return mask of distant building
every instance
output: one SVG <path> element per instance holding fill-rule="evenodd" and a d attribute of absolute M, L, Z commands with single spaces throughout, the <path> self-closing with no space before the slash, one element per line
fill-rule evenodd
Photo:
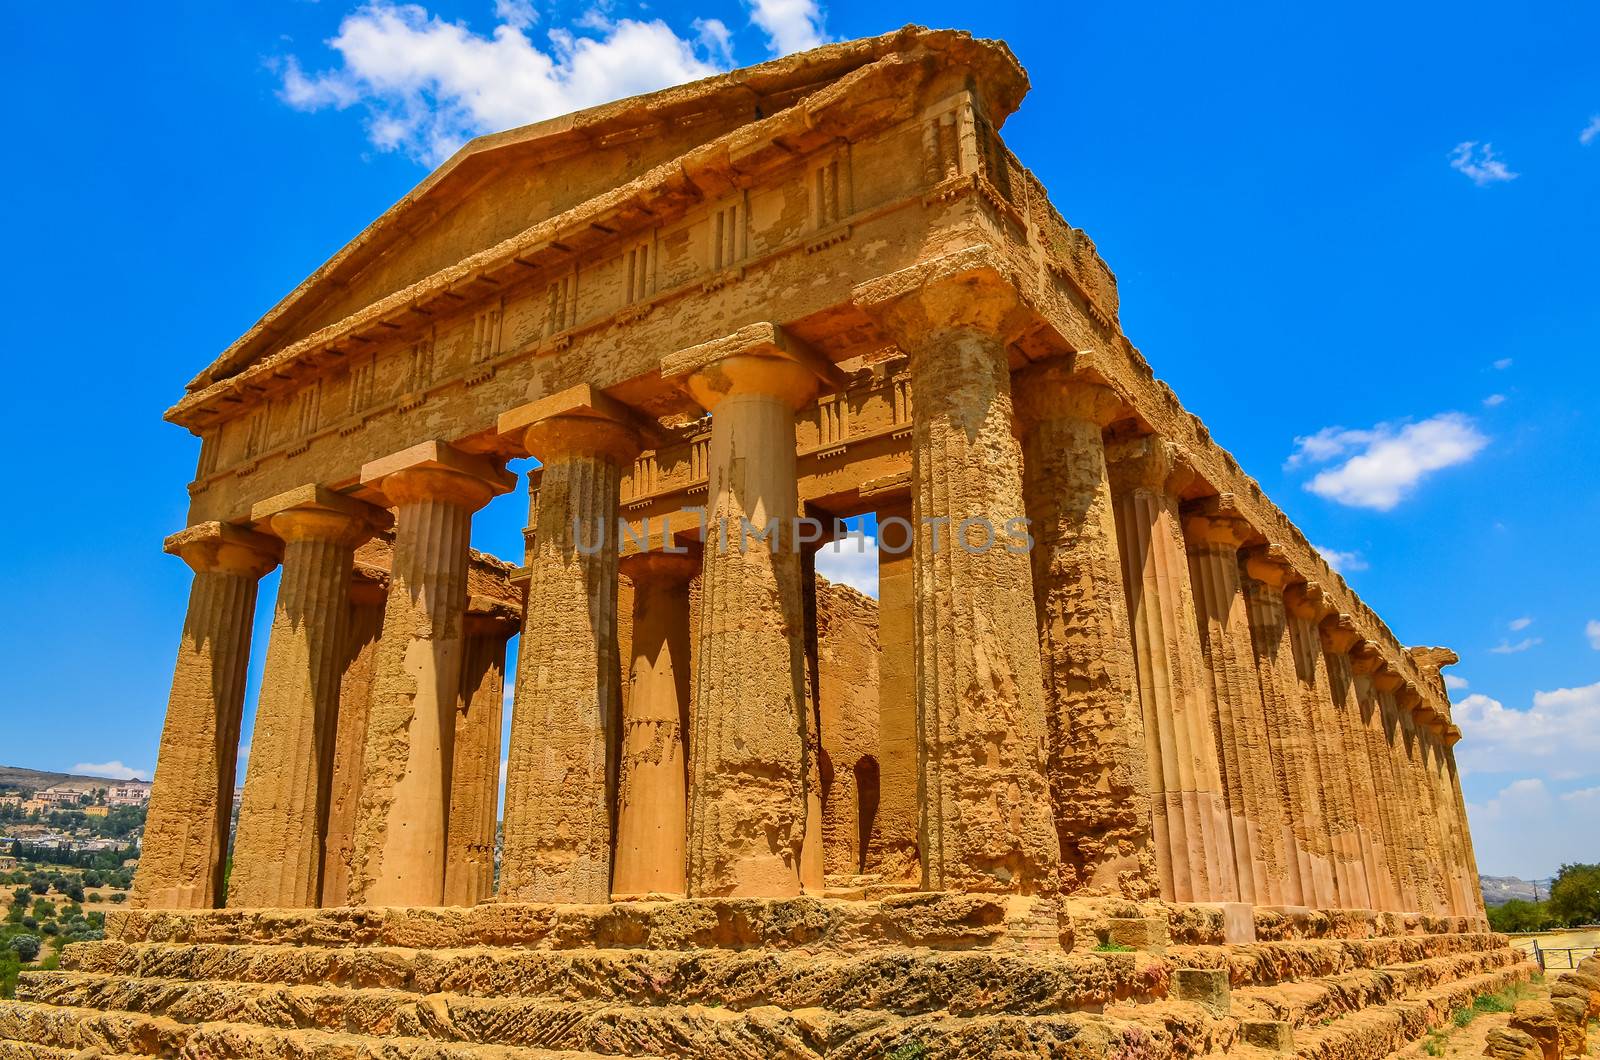
<path fill-rule="evenodd" d="M 150 790 L 149 785 L 137 784 L 126 784 L 113 787 L 108 794 L 108 804 L 114 806 L 126 806 L 131 805 L 142 806 L 148 803 Z"/>
<path fill-rule="evenodd" d="M 103 818 L 108 817 L 110 810 L 110 806 L 104 805 L 90 805 L 81 809 L 88 817 Z"/>
<path fill-rule="evenodd" d="M 35 800 L 54 807 L 77 807 L 86 793 L 77 789 L 57 787 L 43 790 L 35 794 Z"/>

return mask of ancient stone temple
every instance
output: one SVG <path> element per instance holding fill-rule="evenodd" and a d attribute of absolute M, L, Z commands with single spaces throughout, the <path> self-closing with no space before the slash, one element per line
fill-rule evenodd
<path fill-rule="evenodd" d="M 287 296 L 191 382 L 166 417 L 201 439 L 188 523 L 165 546 L 193 570 L 133 908 L 110 915 L 106 941 L 76 945 L 0 1009 L 0 1057 L 384 1058 L 1044 1056 L 1162 1058 L 1254 1049 L 1333 1058 L 1379 1056 L 1419 1037 L 1472 995 L 1528 973 L 1483 917 L 1441 672 L 1450 651 L 1403 646 L 1188 411 L 1120 330 L 1115 277 L 1000 138 L 1029 84 L 1004 44 L 910 27 L 474 140 Z M 881 547 L 878 600 L 817 579 L 814 555 L 848 517 L 875 515 Z M 474 512 L 527 486 L 526 553 L 506 563 L 469 548 Z M 253 734 L 240 733 L 258 581 L 279 569 Z M 230 850 L 237 748 L 252 747 Z"/>

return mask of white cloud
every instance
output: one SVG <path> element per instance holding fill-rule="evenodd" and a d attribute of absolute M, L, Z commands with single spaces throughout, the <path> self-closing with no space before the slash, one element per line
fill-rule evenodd
<path fill-rule="evenodd" d="M 1445 686 L 1449 690 L 1456 691 L 1466 689 L 1470 683 L 1468 679 L 1452 674 L 1446 674 L 1442 675 Z"/>
<path fill-rule="evenodd" d="M 1491 875 L 1516 875 L 1525 878 L 1545 878 L 1553 875 L 1560 864 L 1600 860 L 1600 832 L 1592 824 L 1600 815 L 1600 785 L 1554 795 L 1540 778 L 1535 777 L 1516 780 L 1482 803 L 1468 803 L 1467 810 L 1476 860 L 1481 872 Z"/>
<path fill-rule="evenodd" d="M 1483 399 L 1482 403 L 1485 407 L 1492 408 L 1496 407 L 1502 404 L 1507 400 L 1505 394 L 1495 393 Z"/>
<path fill-rule="evenodd" d="M 1453 717 L 1465 736 L 1456 749 L 1461 766 L 1482 773 L 1536 773 L 1565 780 L 1595 772 L 1600 758 L 1600 682 L 1587 686 L 1535 692 L 1530 709 L 1510 709 L 1501 702 L 1479 692 L 1467 696 L 1454 706 Z"/>
<path fill-rule="evenodd" d="M 730 29 L 720 19 L 711 18 L 707 19 L 696 19 L 692 24 L 700 44 L 708 53 L 715 55 L 722 65 L 731 67 L 733 63 L 732 38 Z"/>
<path fill-rule="evenodd" d="M 1520 631 L 1530 626 L 1534 621 L 1531 616 L 1523 616 L 1508 622 L 1508 628 L 1514 632 Z"/>
<path fill-rule="evenodd" d="M 1515 179 L 1519 175 L 1509 170 L 1502 160 L 1497 158 L 1490 143 L 1480 144 L 1474 140 L 1457 144 L 1450 156 L 1450 167 L 1465 175 L 1480 187 Z"/>
<path fill-rule="evenodd" d="M 1596 651 L 1600 651 L 1600 620 L 1592 620 L 1587 621 L 1585 628 L 1585 634 L 1591 647 Z"/>
<path fill-rule="evenodd" d="M 70 773 L 120 780 L 150 780 L 150 771 L 134 769 L 117 760 L 102 763 L 78 763 L 72 766 Z"/>
<path fill-rule="evenodd" d="M 830 581 L 847 585 L 873 598 L 878 597 L 878 545 L 875 539 L 856 528 L 819 550 L 816 559 L 816 571 Z"/>
<path fill-rule="evenodd" d="M 1589 123 L 1579 134 L 1580 143 L 1586 146 L 1600 139 L 1600 115 L 1591 116 Z"/>
<path fill-rule="evenodd" d="M 1525 652 L 1543 643 L 1543 637 L 1528 637 L 1513 643 L 1504 638 L 1501 643 L 1489 649 L 1491 653 L 1506 655 Z"/>
<path fill-rule="evenodd" d="M 1351 551 L 1344 551 L 1328 548 L 1318 545 L 1312 545 L 1334 571 L 1342 574 L 1369 569 L 1369 565 L 1359 552 Z"/>
<path fill-rule="evenodd" d="M 525 29 L 538 21 L 538 14 L 531 0 L 495 0 L 495 16 L 498 21 L 519 29 Z"/>
<path fill-rule="evenodd" d="M 828 41 L 823 29 L 823 16 L 817 0 L 749 0 L 751 11 L 751 23 L 759 27 L 768 37 L 769 49 L 775 57 L 816 47 Z"/>
<path fill-rule="evenodd" d="M 1308 463 L 1324 463 L 1349 455 L 1340 465 L 1319 471 L 1304 487 L 1314 493 L 1344 505 L 1388 511 L 1398 505 L 1427 474 L 1471 460 L 1489 441 L 1469 416 L 1449 411 L 1418 422 L 1401 425 L 1383 422 L 1366 431 L 1332 427 L 1295 439 L 1296 447 L 1284 466 L 1291 470 Z"/>
<path fill-rule="evenodd" d="M 242 787 L 247 776 L 251 750 L 251 743 L 245 743 L 240 746 L 237 754 L 236 769 L 236 787 Z"/>
<path fill-rule="evenodd" d="M 446 21 L 419 5 L 373 0 L 345 17 L 329 46 L 340 58 L 335 68 L 308 73 L 292 55 L 282 63 L 281 99 L 300 110 L 365 108 L 369 140 L 382 151 L 400 150 L 422 162 L 436 165 L 474 135 L 514 127 L 612 100 L 712 75 L 730 62 L 721 32 L 706 22 L 698 23 L 699 39 L 683 39 L 661 20 L 609 19 L 593 10 L 570 28 L 551 28 L 545 49 L 534 44 L 525 31 L 535 17 L 531 4 L 499 0 L 495 6 L 498 23 L 487 37 L 460 23 Z"/>
<path fill-rule="evenodd" d="M 1498 359 L 1493 362 L 1493 367 L 1497 370 L 1505 370 L 1511 367 L 1514 361 L 1511 357 Z"/>

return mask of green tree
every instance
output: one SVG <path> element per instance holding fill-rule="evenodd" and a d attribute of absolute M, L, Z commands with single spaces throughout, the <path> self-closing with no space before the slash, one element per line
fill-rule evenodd
<path fill-rule="evenodd" d="M 1503 932 L 1528 932 L 1544 930 L 1550 923 L 1550 913 L 1545 903 L 1537 903 L 1514 898 L 1500 906 L 1488 908 L 1487 913 L 1492 929 Z"/>
<path fill-rule="evenodd" d="M 1553 918 L 1559 923 L 1573 926 L 1600 922 L 1600 864 L 1566 864 L 1561 867 L 1550 889 L 1549 907 Z"/>
<path fill-rule="evenodd" d="M 42 944 L 38 937 L 30 934 L 18 934 L 11 939 L 10 947 L 22 962 L 27 963 L 34 961 L 39 954 Z"/>

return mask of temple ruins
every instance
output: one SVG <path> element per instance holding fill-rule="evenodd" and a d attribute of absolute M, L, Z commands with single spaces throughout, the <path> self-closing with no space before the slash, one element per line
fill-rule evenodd
<path fill-rule="evenodd" d="M 1320 1057 L 1377 1057 L 1417 1039 L 1464 999 L 1528 972 L 1485 920 L 1453 748 L 1458 738 L 1441 673 L 1452 652 L 1401 643 L 1184 406 L 1119 328 L 1117 282 L 1088 236 L 1067 223 L 999 135 L 1029 83 L 1005 44 L 911 26 L 474 140 L 360 234 L 191 380 L 166 417 L 200 439 L 188 521 L 165 544 L 193 572 L 132 906 L 0 1007 L 0 1057 L 765 1057 L 1124 1056 L 1141 1060 L 1255 1049 Z M 879 525 L 878 599 L 816 577 L 816 551 L 863 514 Z M 525 553 L 497 559 L 469 548 L 473 516 L 498 495 L 527 489 Z M 280 571 L 252 733 L 240 733 L 258 581 Z M 229 850 L 239 743 L 251 754 Z"/>

